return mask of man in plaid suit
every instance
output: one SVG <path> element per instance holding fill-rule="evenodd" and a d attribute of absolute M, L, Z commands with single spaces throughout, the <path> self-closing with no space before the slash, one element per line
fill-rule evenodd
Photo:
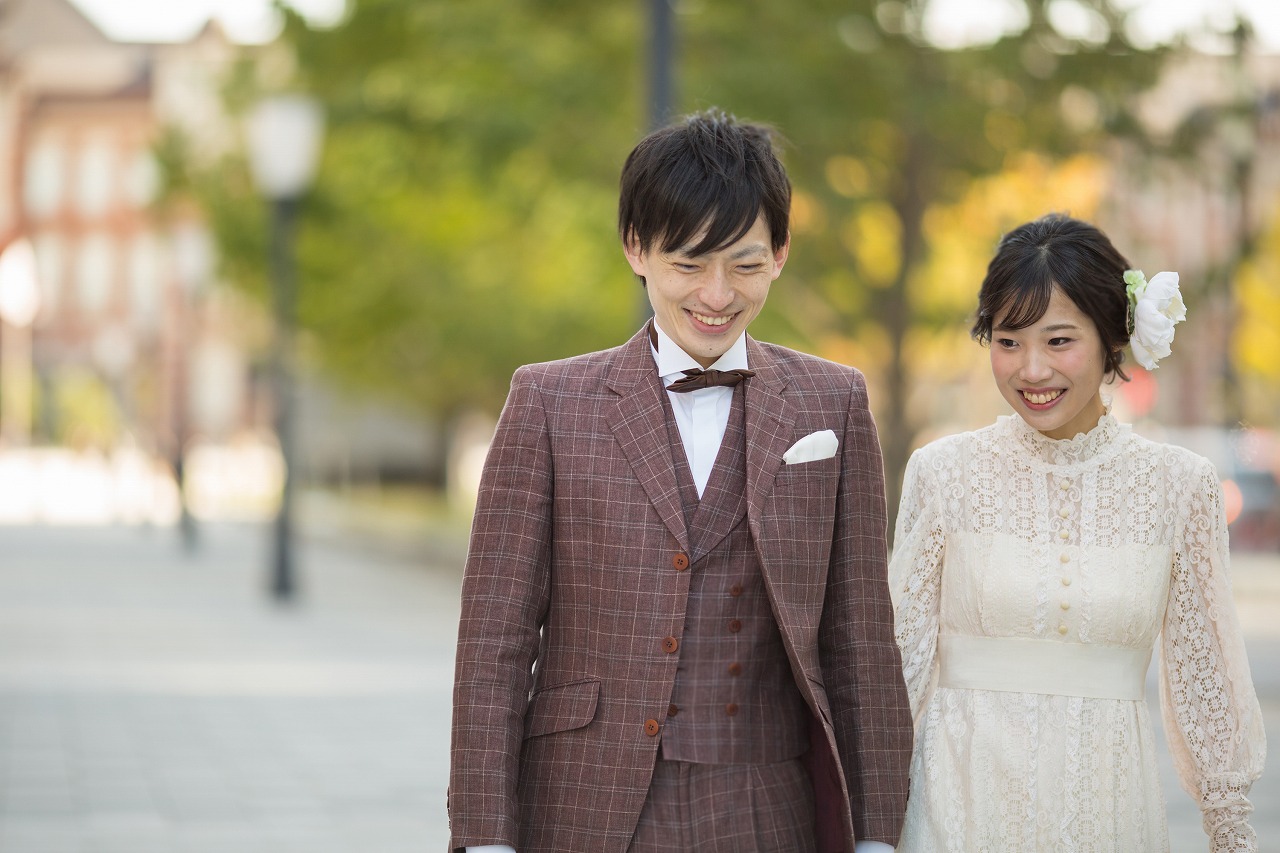
<path fill-rule="evenodd" d="M 905 809 L 912 723 L 895 640 L 887 579 L 882 461 L 862 375 L 854 369 L 754 340 L 745 334 L 789 256 L 790 185 L 767 130 L 710 110 L 651 134 L 632 151 L 622 173 L 619 225 L 625 256 L 646 287 L 655 318 L 619 348 L 517 370 L 484 469 L 464 578 L 454 699 L 449 848 L 527 853 L 658 853 L 664 851 L 882 852 L 896 843 Z"/>

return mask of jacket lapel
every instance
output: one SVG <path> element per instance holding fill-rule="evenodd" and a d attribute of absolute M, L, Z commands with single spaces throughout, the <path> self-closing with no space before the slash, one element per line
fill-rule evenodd
<path fill-rule="evenodd" d="M 664 391 L 652 357 L 647 323 L 620 351 L 618 358 L 606 381 L 607 386 L 620 397 L 606 418 L 637 478 L 663 522 L 685 551 L 689 551 L 689 542 L 666 423 Z"/>
<path fill-rule="evenodd" d="M 760 519 L 764 502 L 771 492 L 775 478 L 782 464 L 782 457 L 792 437 L 796 414 L 783 395 L 787 380 L 774 361 L 754 340 L 747 337 L 748 365 L 757 372 L 754 378 L 745 383 L 746 399 L 745 413 L 748 519 L 756 541 L 760 542 Z"/>

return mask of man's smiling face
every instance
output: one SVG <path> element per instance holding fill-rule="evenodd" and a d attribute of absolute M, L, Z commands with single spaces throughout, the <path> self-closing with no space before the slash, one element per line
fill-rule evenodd
<path fill-rule="evenodd" d="M 705 368 L 710 366 L 726 352 L 763 308 L 771 285 L 781 272 L 789 252 L 789 240 L 776 252 L 772 250 L 769 227 L 762 217 L 758 217 L 750 230 L 740 239 L 714 251 L 694 256 L 684 247 L 665 253 L 656 248 L 643 252 L 632 242 L 623 247 L 633 271 L 644 279 L 657 324 L 671 339 Z M 689 246 L 697 245 L 702 235 L 696 235 Z"/>

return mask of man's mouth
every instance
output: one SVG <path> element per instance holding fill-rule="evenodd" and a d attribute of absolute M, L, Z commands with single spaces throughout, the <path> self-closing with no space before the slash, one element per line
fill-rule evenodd
<path fill-rule="evenodd" d="M 705 325 L 714 326 L 720 326 L 729 323 L 737 315 L 730 315 L 717 317 L 713 317 L 700 314 L 696 312 L 690 311 L 692 317 Z"/>
<path fill-rule="evenodd" d="M 1041 392 L 1034 392 L 1022 391 L 1022 396 L 1030 403 L 1034 405 L 1044 405 L 1049 403 L 1061 396 L 1065 391 L 1058 389 L 1056 390 Z"/>

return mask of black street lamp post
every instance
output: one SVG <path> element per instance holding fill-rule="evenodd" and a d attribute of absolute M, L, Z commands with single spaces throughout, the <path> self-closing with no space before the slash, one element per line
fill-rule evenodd
<path fill-rule="evenodd" d="M 270 591 L 276 600 L 284 602 L 294 598 L 297 586 L 293 554 L 293 501 L 296 481 L 294 421 L 295 395 L 293 360 L 296 313 L 296 265 L 294 255 L 294 236 L 300 200 L 313 179 L 321 143 L 323 116 L 317 102 L 300 96 L 279 96 L 259 102 L 249 117 L 248 132 L 251 169 L 258 189 L 272 203 L 270 257 L 270 267 L 273 296 L 274 334 L 271 351 L 271 377 L 276 429 L 283 470 L 280 503 L 274 523 Z"/>

